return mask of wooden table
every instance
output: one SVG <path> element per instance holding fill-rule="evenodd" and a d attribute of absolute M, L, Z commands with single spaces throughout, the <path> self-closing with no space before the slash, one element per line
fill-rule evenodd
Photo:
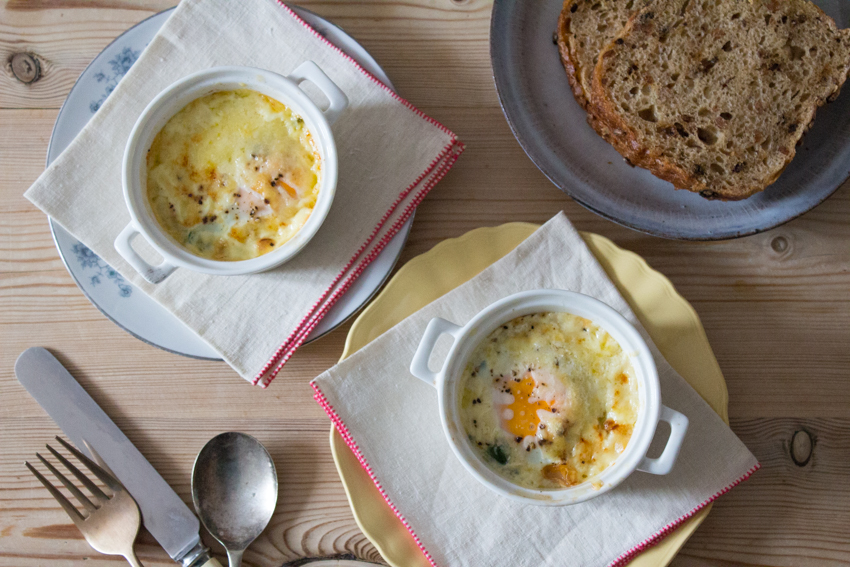
<path fill-rule="evenodd" d="M 850 565 L 850 186 L 848 182 L 816 210 L 774 231 L 733 241 L 701 244 L 661 240 L 619 227 L 583 209 L 560 192 L 534 167 L 513 138 L 499 108 L 489 65 L 488 27 L 491 2 L 483 0 L 300 1 L 344 28 L 365 46 L 385 68 L 402 95 L 456 132 L 467 145 L 466 154 L 420 206 L 402 262 L 470 229 L 513 221 L 543 222 L 563 208 L 579 229 L 601 233 L 640 255 L 669 278 L 699 312 L 728 383 L 732 427 L 764 465 L 754 477 L 719 500 L 711 514 L 673 563 L 677 566 L 728 565 Z M 174 4 L 174 0 L 7 0 L 0 10 L 0 267 L 0 562 L 10 566 L 71 565 L 90 558 L 100 565 L 124 565 L 123 561 L 95 554 L 49 495 L 22 466 L 59 430 L 15 380 L 12 367 L 19 352 L 34 344 L 50 348 L 188 503 L 191 463 L 205 440 L 224 430 L 241 430 L 256 436 L 273 452 L 281 479 L 279 505 L 270 527 L 245 556 L 246 565 L 276 566 L 299 557 L 347 553 L 380 562 L 380 556 L 356 527 L 328 449 L 328 419 L 312 398 L 308 382 L 338 359 L 349 325 L 300 350 L 268 391 L 248 386 L 225 363 L 201 362 L 173 355 L 140 342 L 111 323 L 83 296 L 61 263 L 43 215 L 21 195 L 43 170 L 47 145 L 57 112 L 78 75 L 100 50 L 131 25 Z M 15 53 L 29 53 L 39 62 L 40 76 L 29 85 L 16 78 L 9 61 Z M 147 566 L 173 564 L 150 536 L 144 533 L 137 548 Z M 28 79 L 26 66 L 15 66 L 19 76 Z"/>

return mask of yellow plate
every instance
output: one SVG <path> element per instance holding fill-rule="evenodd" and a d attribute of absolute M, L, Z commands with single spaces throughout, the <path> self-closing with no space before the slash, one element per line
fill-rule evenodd
<path fill-rule="evenodd" d="M 728 396 L 725 382 L 696 312 L 676 291 L 668 279 L 652 269 L 636 254 L 620 249 L 609 240 L 596 234 L 582 233 L 583 238 L 668 361 L 728 424 Z M 526 223 L 510 223 L 496 227 L 476 229 L 458 238 L 446 240 L 404 265 L 374 300 L 360 315 L 350 329 L 342 359 L 356 351 L 411 314 L 468 280 L 512 250 L 539 226 Z M 336 430 L 332 426 L 330 439 L 333 456 L 357 523 L 388 563 L 394 567 L 430 567 L 428 562 L 407 530 L 393 512 Z M 630 565 L 634 567 L 666 566 L 709 513 L 710 504 L 654 547 L 637 556 Z"/>

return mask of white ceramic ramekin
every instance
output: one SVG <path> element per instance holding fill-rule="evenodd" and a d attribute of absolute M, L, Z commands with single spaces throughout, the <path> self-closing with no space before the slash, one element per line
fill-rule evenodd
<path fill-rule="evenodd" d="M 410 366 L 410 373 L 437 388 L 443 428 L 453 451 L 467 470 L 484 485 L 498 493 L 528 503 L 543 505 L 563 505 L 582 502 L 611 490 L 636 470 L 661 475 L 671 472 L 689 424 L 686 416 L 661 404 L 660 388 L 656 366 L 647 345 L 635 328 L 615 310 L 600 301 L 582 294 L 562 290 L 545 289 L 518 293 L 491 304 L 462 327 L 437 317 L 430 321 Z M 624 452 L 601 474 L 573 487 L 558 489 L 537 490 L 520 487 L 499 476 L 482 461 L 468 439 L 459 415 L 460 377 L 473 350 L 495 328 L 517 317 L 540 312 L 567 312 L 589 319 L 607 331 L 630 356 L 637 382 L 640 408 L 632 436 Z M 454 341 L 439 372 L 430 371 L 428 363 L 437 340 L 443 334 L 451 335 Z M 670 436 L 660 456 L 654 459 L 646 456 L 659 420 L 671 424 Z"/>
<path fill-rule="evenodd" d="M 286 262 L 299 252 L 317 232 L 329 212 L 334 197 L 338 173 L 338 158 L 334 139 L 330 126 L 348 106 L 348 98 L 314 62 L 306 61 L 285 77 L 270 71 L 247 67 L 216 67 L 193 74 L 178 81 L 163 91 L 147 106 L 135 124 L 125 149 L 123 165 L 123 191 L 132 220 L 114 241 L 115 248 L 149 283 L 160 283 L 178 267 L 215 275 L 239 275 L 265 271 Z M 319 195 L 313 211 L 306 223 L 293 238 L 274 251 L 253 259 L 233 262 L 216 261 L 195 256 L 182 247 L 160 227 L 152 212 L 146 196 L 146 155 L 156 135 L 171 117 L 193 100 L 217 91 L 241 89 L 245 88 L 257 91 L 283 103 L 304 119 L 322 158 Z M 132 248 L 132 241 L 140 233 L 164 259 L 158 266 L 151 265 Z M 298 86 L 305 81 L 310 81 L 322 90 L 330 104 L 323 112 Z"/>

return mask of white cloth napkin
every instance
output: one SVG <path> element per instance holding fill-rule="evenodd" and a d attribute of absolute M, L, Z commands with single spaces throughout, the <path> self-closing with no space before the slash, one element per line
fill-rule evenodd
<path fill-rule="evenodd" d="M 453 133 L 392 92 L 304 22 L 287 7 L 272 0 L 184 0 L 83 131 L 27 192 L 25 196 L 137 286 L 198 333 L 244 378 L 265 386 L 328 310 L 391 239 L 427 193 L 455 162 L 463 147 Z M 130 220 L 122 194 L 121 165 L 124 147 L 133 125 L 144 108 L 160 91 L 184 76 L 206 68 L 227 65 L 243 65 L 267 69 L 285 75 L 306 60 L 313 60 L 350 98 L 350 106 L 333 126 L 339 156 L 339 182 L 333 207 L 318 234 L 295 259 L 273 271 L 247 276 L 206 276 L 181 268 L 155 287 L 143 280 L 114 250 L 113 241 Z"/>
<path fill-rule="evenodd" d="M 469 281 L 415 313 L 313 381 L 318 400 L 433 565 L 442 566 L 599 566 L 624 564 L 642 550 L 656 543 L 687 518 L 754 472 L 760 465 L 738 438 L 661 355 L 629 307 L 565 216 L 561 212 L 506 256 Z M 659 371 L 663 404 L 688 415 L 691 424 L 673 472 L 665 477 L 636 472 L 615 489 L 585 503 L 561 507 L 542 507 L 514 502 L 488 490 L 467 473 L 452 452 L 440 426 L 436 390 L 409 374 L 408 366 L 430 318 L 441 317 L 462 325 L 490 303 L 516 292 L 540 288 L 568 289 L 590 295 L 614 307 L 639 329 L 652 350 Z"/>

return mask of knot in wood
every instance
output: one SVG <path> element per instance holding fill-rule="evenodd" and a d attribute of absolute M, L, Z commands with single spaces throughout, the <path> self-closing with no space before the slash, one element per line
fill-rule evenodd
<path fill-rule="evenodd" d="M 771 248 L 777 253 L 783 253 L 788 249 L 789 245 L 788 240 L 782 236 L 778 236 L 773 238 L 770 244 Z"/>
<path fill-rule="evenodd" d="M 20 52 L 12 55 L 10 59 L 10 66 L 13 74 L 16 79 L 25 84 L 30 84 L 36 82 L 40 77 L 41 70 L 39 60 L 34 54 Z"/>
<path fill-rule="evenodd" d="M 812 436 L 808 431 L 802 429 L 794 432 L 791 439 L 789 450 L 791 458 L 795 465 L 802 467 L 806 466 L 812 458 L 815 441 Z"/>

